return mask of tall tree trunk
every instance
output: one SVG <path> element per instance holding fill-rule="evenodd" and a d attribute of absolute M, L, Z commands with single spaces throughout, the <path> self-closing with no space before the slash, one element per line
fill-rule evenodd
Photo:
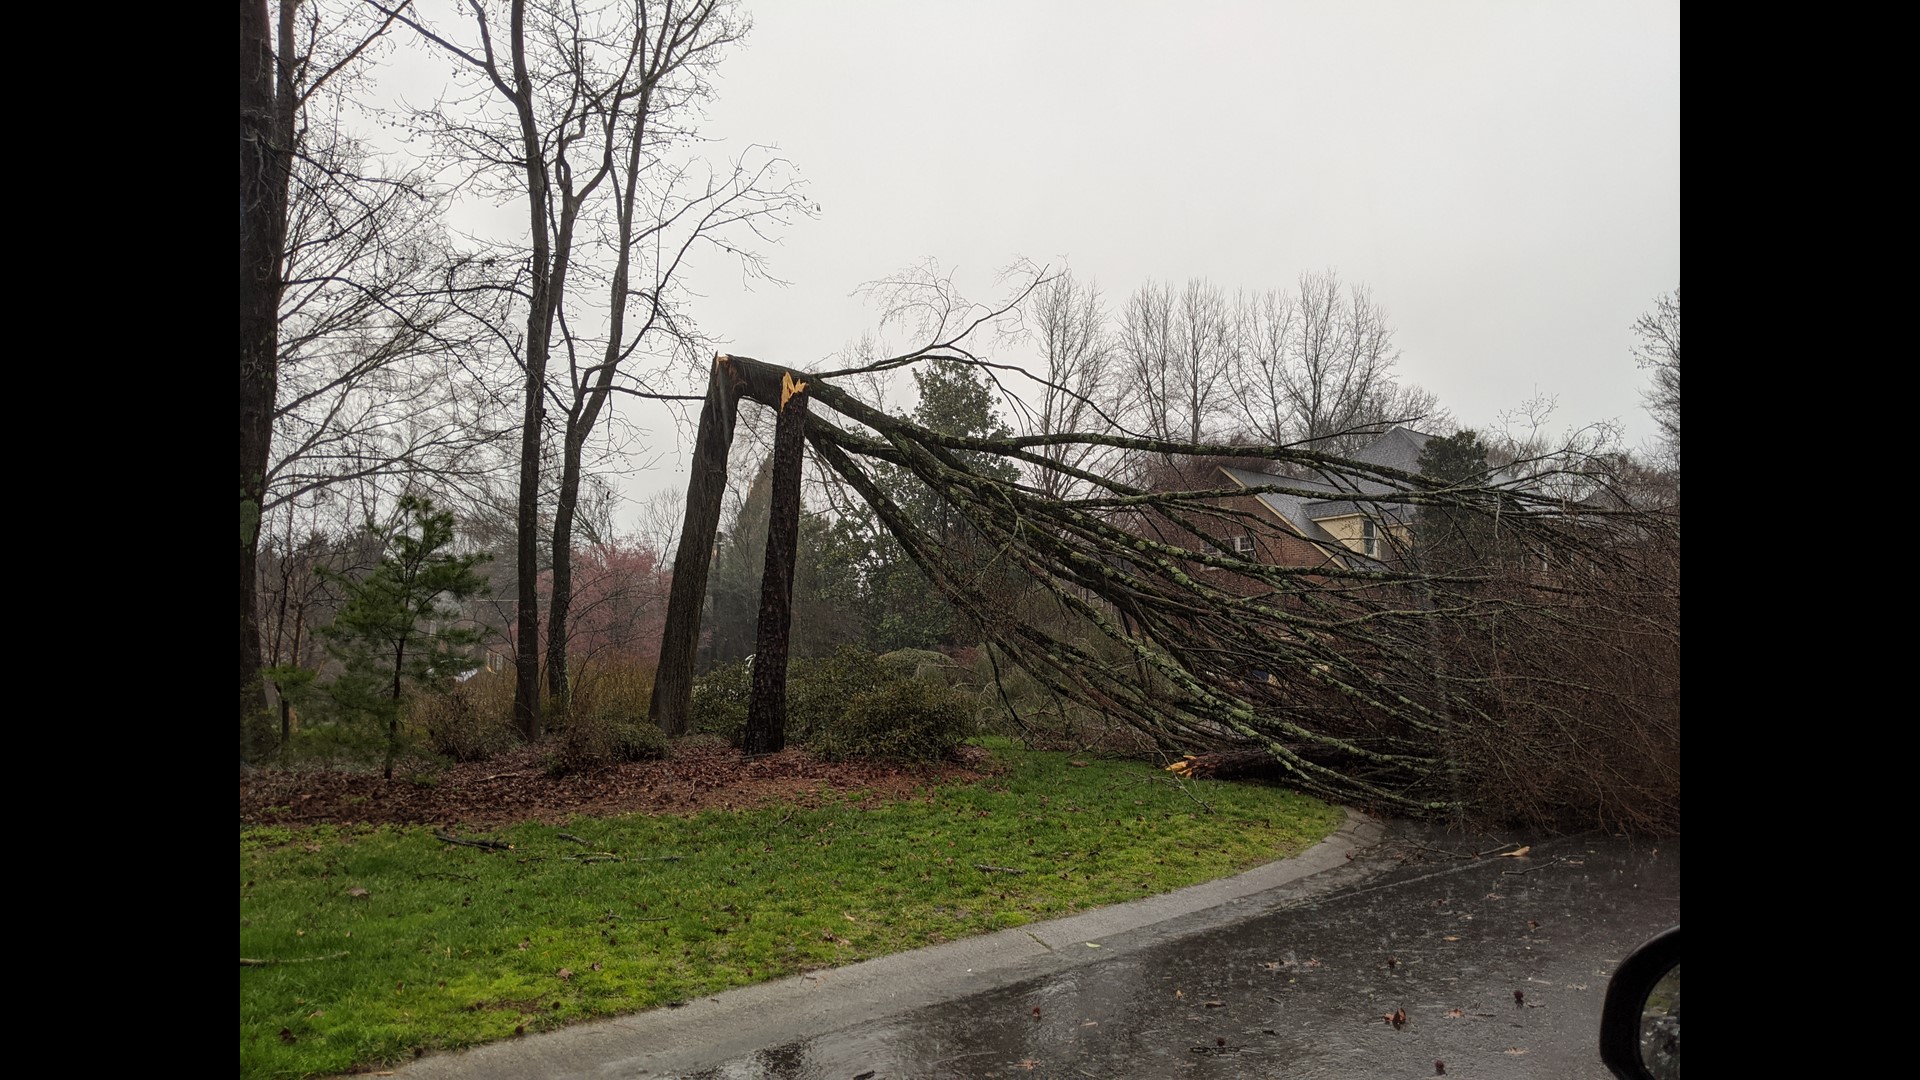
<path fill-rule="evenodd" d="M 777 423 L 773 456 L 771 501 L 749 707 L 743 737 L 744 750 L 749 754 L 775 753 L 785 748 L 786 683 L 792 595 L 808 402 L 805 384 L 786 376 Z"/>
<path fill-rule="evenodd" d="M 398 742 L 398 726 L 402 697 L 402 674 L 404 670 L 405 638 L 396 645 L 395 665 L 391 688 L 383 778 L 390 783 Z"/>
<path fill-rule="evenodd" d="M 535 320 L 530 319 L 516 530 L 516 554 L 517 586 L 515 723 L 522 737 L 531 743 L 542 735 L 539 675 L 540 652 L 539 565 L 538 555 L 540 470 L 539 451 L 542 423 L 546 341 L 535 342 Z M 535 297 L 544 298 L 544 281 L 535 286 Z M 534 263 L 539 266 L 544 255 L 535 254 Z"/>
<path fill-rule="evenodd" d="M 287 753 L 297 717 L 292 703 L 283 688 L 278 693 L 281 727 L 280 751 L 283 761 Z M 302 662 L 303 652 L 305 595 L 294 606 L 293 646 L 289 655 L 291 663 L 297 665 Z"/>
<path fill-rule="evenodd" d="M 661 648 L 650 707 L 650 717 L 669 737 L 686 734 L 692 692 L 693 664 L 698 644 L 708 577 L 726 484 L 727 462 L 735 424 L 738 400 L 744 385 L 728 355 L 716 356 L 698 428 L 681 538 L 676 554 Z"/>
<path fill-rule="evenodd" d="M 626 296 L 627 257 L 623 251 L 617 266 L 612 291 L 614 311 L 606 354 L 591 390 L 577 400 L 564 433 L 562 478 L 556 510 L 551 553 L 553 573 L 548 619 L 547 667 L 549 695 L 564 708 L 570 706 L 569 625 L 572 594 L 572 542 L 580 486 L 583 480 L 584 445 L 612 391 L 612 381 L 618 358 Z"/>
<path fill-rule="evenodd" d="M 239 496 L 240 510 L 238 703 L 244 761 L 246 729 L 267 707 L 262 683 L 257 571 L 260 527 L 265 498 L 277 380 L 278 310 L 283 284 L 282 270 L 292 149 L 294 97 L 286 73 L 277 62 L 266 0 L 240 0 L 239 83 L 240 307 L 239 330 Z M 290 55 L 293 0 L 282 0 L 281 55 Z"/>
<path fill-rule="evenodd" d="M 558 709 L 570 708 L 569 649 L 569 620 L 572 594 L 571 571 L 571 544 L 582 469 L 578 443 L 584 442 L 585 430 L 576 432 L 571 421 L 564 439 L 562 478 L 554 521 L 551 551 L 552 571 L 547 623 L 546 663 L 548 696 Z"/>
<path fill-rule="evenodd" d="M 624 326 L 630 295 L 631 252 L 634 241 L 634 216 L 645 125 L 650 110 L 651 85 L 642 94 L 634 114 L 635 125 L 627 150 L 625 182 L 615 190 L 619 217 L 616 261 L 609 287 L 609 325 L 605 351 L 589 391 L 576 384 L 563 444 L 563 468 L 551 550 L 553 564 L 552 591 L 549 603 L 547 661 L 549 694 L 564 707 L 570 707 L 569 622 L 572 595 L 571 572 L 571 542 L 583 469 L 584 445 L 612 391 L 614 375 L 623 356 Z M 652 300 L 657 313 L 659 301 L 657 293 Z"/>
<path fill-rule="evenodd" d="M 525 3 L 516 0 L 511 11 L 512 99 L 518 113 L 527 182 L 531 241 L 531 285 L 525 357 L 525 382 L 516 529 L 517 608 L 515 722 L 522 737 L 531 743 L 542 735 L 539 675 L 540 649 L 538 579 L 540 456 L 546 376 L 552 324 L 562 272 L 553 265 L 548 219 L 548 176 L 533 108 L 533 94 L 526 56 Z"/>
<path fill-rule="evenodd" d="M 584 477 L 583 463 L 584 445 L 610 395 L 613 371 L 613 354 L 617 352 L 619 319 L 616 315 L 607 361 L 602 365 L 596 384 L 570 416 L 563 444 L 563 468 L 553 530 L 551 550 L 552 574 L 547 623 L 547 667 L 549 696 L 563 708 L 570 707 L 570 616 L 572 593 L 572 542 L 580 487 Z M 616 287 L 616 295 L 624 296 L 623 283 Z M 624 266 L 616 276 L 624 279 Z"/>

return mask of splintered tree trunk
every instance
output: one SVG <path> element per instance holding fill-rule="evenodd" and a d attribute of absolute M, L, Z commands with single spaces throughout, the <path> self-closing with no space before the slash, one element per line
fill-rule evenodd
<path fill-rule="evenodd" d="M 1174 770 L 1189 778 L 1279 780 L 1285 775 L 1280 762 L 1264 750 L 1222 751 L 1187 756 L 1182 763 L 1176 763 Z"/>
<path fill-rule="evenodd" d="M 656 724 L 669 736 L 686 734 L 690 707 L 694 659 L 699 639 L 708 577 L 726 483 L 726 468 L 739 400 L 743 395 L 779 411 L 783 401 L 783 383 L 790 382 L 790 372 L 751 358 L 717 354 L 696 438 L 695 458 L 689 485 L 684 523 L 675 563 L 650 713 Z"/>
<path fill-rule="evenodd" d="M 808 404 L 806 383 L 794 381 L 785 375 L 774 446 L 771 503 L 749 708 L 743 738 L 744 750 L 749 754 L 777 753 L 785 747 L 786 681 L 802 468 Z"/>
<path fill-rule="evenodd" d="M 677 550 L 650 710 L 651 719 L 670 737 L 686 734 L 690 708 L 695 653 L 697 647 L 708 576 L 726 485 L 727 464 L 742 384 L 727 355 L 717 355 L 698 428 L 681 539 Z"/>

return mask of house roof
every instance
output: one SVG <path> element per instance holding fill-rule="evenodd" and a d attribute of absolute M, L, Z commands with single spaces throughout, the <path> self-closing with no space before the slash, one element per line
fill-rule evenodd
<path fill-rule="evenodd" d="M 1314 522 L 1307 510 L 1308 506 L 1321 500 L 1301 495 L 1279 492 L 1268 492 L 1255 495 L 1259 501 L 1307 539 L 1319 541 L 1334 542 L 1334 538 Z M 1325 491 L 1331 494 L 1334 490 L 1331 486 L 1318 480 L 1300 479 L 1222 466 L 1220 470 L 1236 483 L 1249 488 L 1275 484 L 1308 491 Z"/>
<path fill-rule="evenodd" d="M 1372 444 L 1350 455 L 1355 460 L 1408 473 L 1418 473 L 1420 459 L 1426 445 L 1432 436 L 1402 427 L 1394 427 L 1383 434 Z"/>

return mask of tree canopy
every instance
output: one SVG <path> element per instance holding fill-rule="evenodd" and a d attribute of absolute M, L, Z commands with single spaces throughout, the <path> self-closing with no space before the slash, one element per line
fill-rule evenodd
<path fill-rule="evenodd" d="M 1512 726 L 1500 691 L 1568 682 L 1528 658 L 1546 636 L 1613 635 L 1652 615 L 1621 610 L 1629 595 L 1656 606 L 1670 580 L 1648 575 L 1640 552 L 1664 527 L 1659 517 L 1593 508 L 1493 480 L 1472 434 L 1441 444 L 1435 466 L 1474 474 L 1454 480 L 1412 473 L 1290 445 L 1232 446 L 1087 432 L 1028 436 L 953 434 L 868 406 L 826 377 L 805 375 L 743 357 L 719 356 L 709 403 L 750 398 L 777 408 L 781 383 L 804 379 L 821 411 L 805 428 L 809 447 L 860 498 L 929 584 L 996 650 L 1059 694 L 1135 726 L 1165 747 L 1252 746 L 1263 750 L 1296 784 L 1332 797 L 1417 812 L 1457 810 L 1468 797 L 1455 747 L 1462 736 Z M 1488 567 L 1358 560 L 1336 543 L 1313 565 L 1270 565 L 1204 540 L 1250 520 L 1233 498 L 1264 492 L 1322 497 L 1277 474 L 1258 487 L 1151 491 L 1110 476 L 1083 474 L 1088 496 L 1049 499 L 1029 471 L 1062 466 L 1034 450 L 1056 442 L 1094 443 L 1154 456 L 1256 460 L 1366 480 L 1353 501 L 1387 514 L 1449 513 L 1487 522 L 1508 542 L 1556 568 L 1546 575 L 1518 568 L 1495 580 Z M 1649 711 L 1604 677 L 1582 683 L 1587 708 L 1611 696 L 1651 728 L 1678 721 L 1657 707 Z M 1436 663 L 1454 647 L 1440 630 L 1450 623 L 1496 629 L 1470 636 L 1472 663 Z M 901 496 L 903 475 L 913 478 L 942 509 L 938 519 L 920 517 Z M 665 727 L 673 710 L 665 655 L 654 706 Z M 954 559 L 948 544 L 955 532 L 971 538 L 982 561 Z M 1573 705 L 1555 698 L 1548 727 L 1578 719 Z M 681 553 L 709 549 L 709 540 L 690 530 L 681 540 Z M 1544 732 L 1526 744 L 1543 755 L 1554 743 Z"/>

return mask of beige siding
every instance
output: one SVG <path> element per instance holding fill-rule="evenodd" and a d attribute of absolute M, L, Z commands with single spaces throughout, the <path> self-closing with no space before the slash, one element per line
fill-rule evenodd
<path fill-rule="evenodd" d="M 1365 554 L 1363 526 L 1364 516 L 1359 514 L 1347 515 L 1316 520 L 1315 522 L 1336 539 L 1353 551 Z"/>

